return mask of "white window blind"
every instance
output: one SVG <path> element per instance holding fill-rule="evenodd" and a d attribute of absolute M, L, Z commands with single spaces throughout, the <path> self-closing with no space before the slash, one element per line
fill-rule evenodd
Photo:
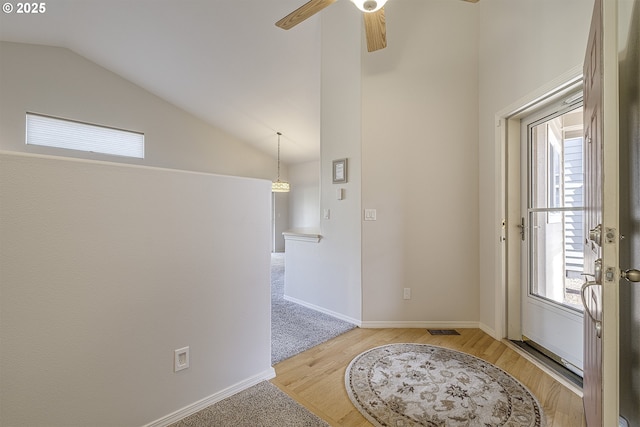
<path fill-rule="evenodd" d="M 137 158 L 144 158 L 144 134 L 140 133 L 62 119 L 31 113 L 26 114 L 26 144 L 53 147 Z"/>

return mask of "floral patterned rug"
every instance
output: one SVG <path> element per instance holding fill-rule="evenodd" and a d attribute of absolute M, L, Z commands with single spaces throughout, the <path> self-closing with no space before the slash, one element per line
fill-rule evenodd
<path fill-rule="evenodd" d="M 496 366 L 468 354 L 440 347 L 421 344 L 392 344 L 371 349 L 359 355 L 350 363 L 345 376 L 346 389 L 353 403 L 374 426 L 401 426 L 454 427 L 469 426 L 496 427 L 500 426 L 519 427 L 541 427 L 545 425 L 543 412 L 535 397 L 517 380 Z"/>

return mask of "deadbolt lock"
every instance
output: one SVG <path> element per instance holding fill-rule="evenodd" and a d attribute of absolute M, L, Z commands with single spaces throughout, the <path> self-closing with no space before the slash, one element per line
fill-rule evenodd
<path fill-rule="evenodd" d="M 597 226 L 589 231 L 589 239 L 595 243 L 599 246 L 601 246 L 602 240 L 602 228 L 601 224 L 598 224 Z"/>

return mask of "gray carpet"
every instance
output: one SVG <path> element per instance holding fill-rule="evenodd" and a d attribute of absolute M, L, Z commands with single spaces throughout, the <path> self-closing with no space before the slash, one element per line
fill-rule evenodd
<path fill-rule="evenodd" d="M 265 381 L 258 384 L 206 408 L 172 425 L 171 427 L 288 427 L 324 427 L 329 425 L 299 404 L 271 383 Z"/>
<path fill-rule="evenodd" d="M 284 299 L 284 271 L 285 265 L 283 253 L 272 253 L 271 278 L 272 316 L 272 365 L 295 355 L 344 333 L 356 327 L 355 325 Z"/>

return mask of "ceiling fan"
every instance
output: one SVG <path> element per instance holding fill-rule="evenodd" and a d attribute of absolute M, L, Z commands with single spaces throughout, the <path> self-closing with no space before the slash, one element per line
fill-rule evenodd
<path fill-rule="evenodd" d="M 370 52 L 385 48 L 387 44 L 386 39 L 386 29 L 384 5 L 388 0 L 351 0 L 363 13 L 367 43 L 367 50 Z M 310 0 L 299 8 L 294 11 L 274 24 L 283 29 L 288 30 L 334 3 L 337 0 Z M 479 0 L 462 0 L 476 4 Z"/>

